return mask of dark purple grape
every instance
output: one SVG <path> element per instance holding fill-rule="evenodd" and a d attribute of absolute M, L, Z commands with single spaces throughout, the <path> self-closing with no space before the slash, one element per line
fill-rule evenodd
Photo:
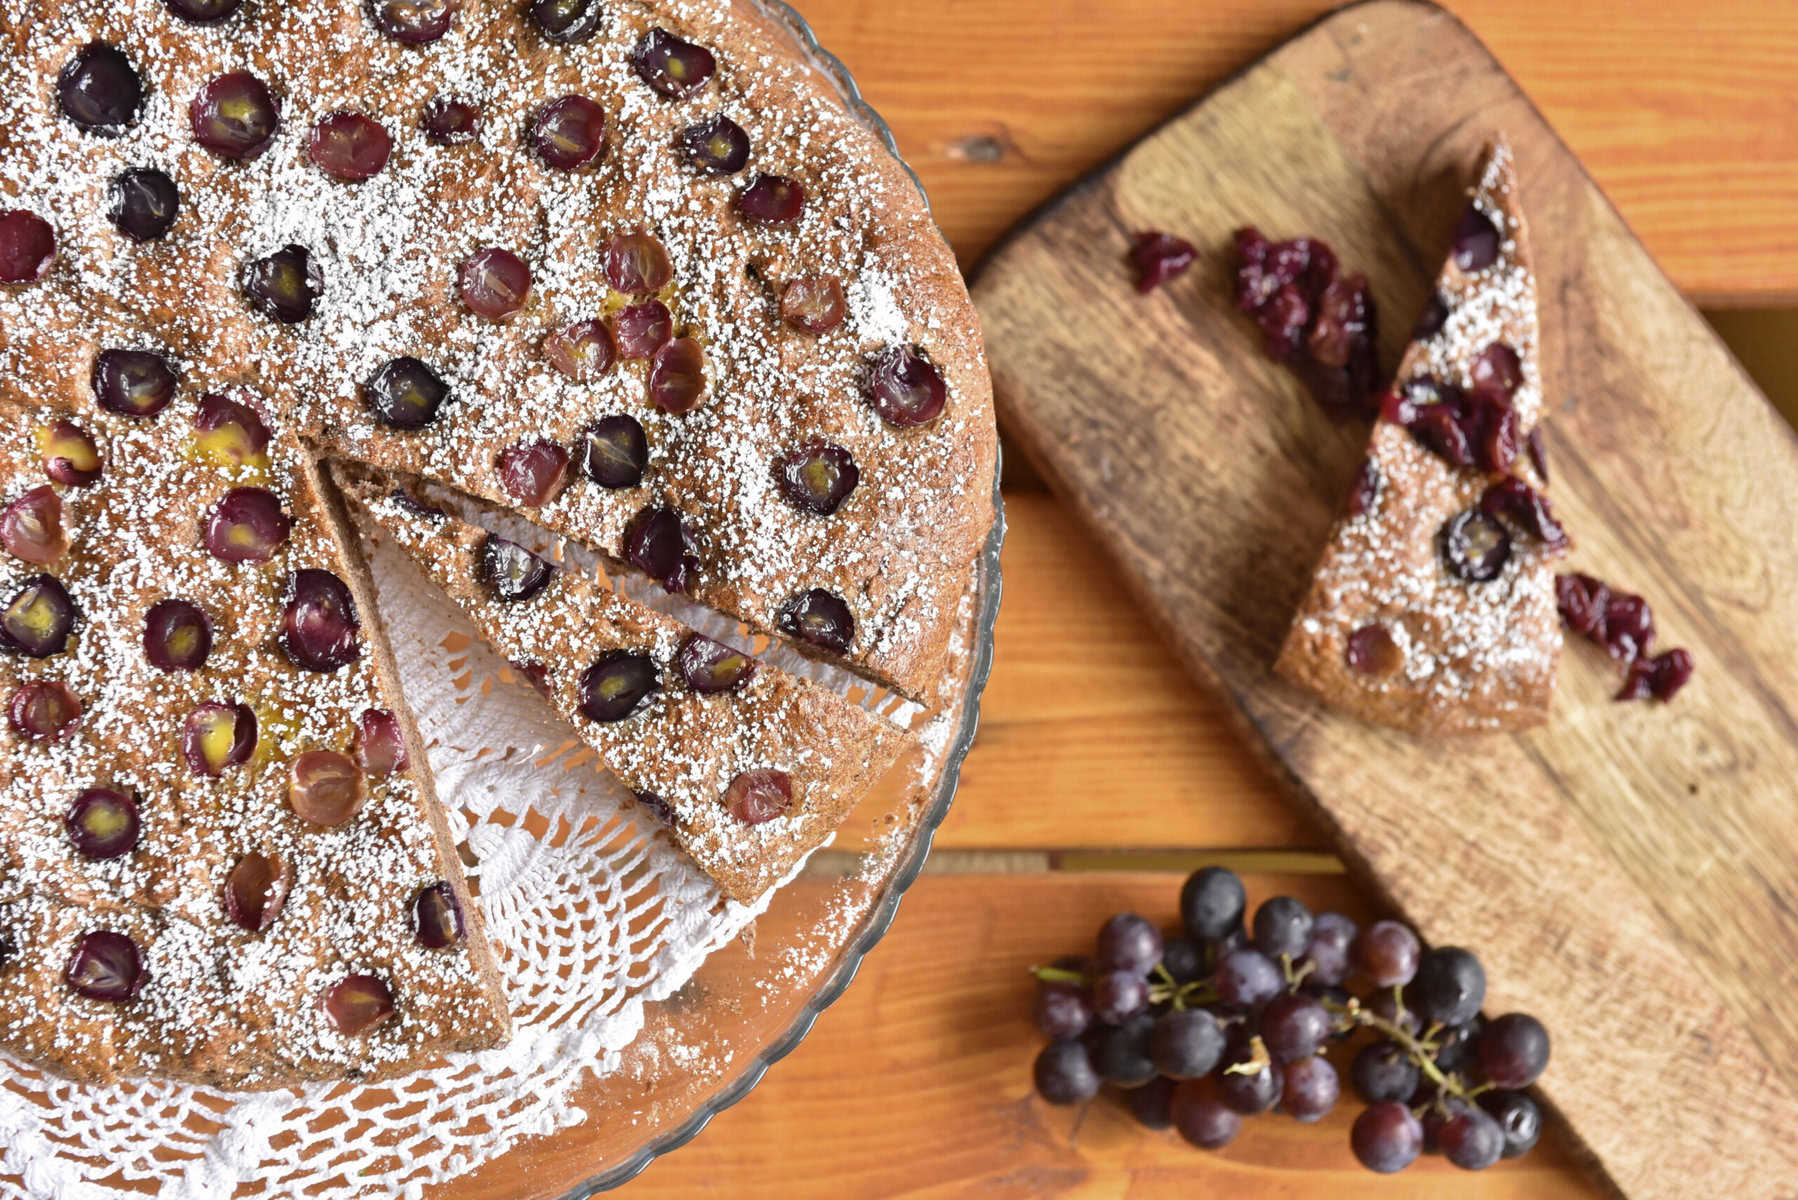
<path fill-rule="evenodd" d="M 1415 975 L 1421 951 L 1419 940 L 1410 928 L 1397 921 L 1381 920 L 1362 931 L 1355 939 L 1352 946 L 1352 956 L 1356 969 L 1376 988 L 1388 988 L 1408 984 Z"/>
<path fill-rule="evenodd" d="M 107 349 L 96 356 L 90 372 L 90 388 L 98 404 L 109 411 L 128 416 L 143 418 L 155 416 L 173 399 L 177 382 L 176 372 L 166 358 L 154 352 L 141 350 Z"/>
<path fill-rule="evenodd" d="M 77 853 L 90 860 L 107 860 L 117 858 L 135 849 L 139 840 L 141 824 L 136 803 L 131 796 L 112 789 L 95 787 L 81 791 L 64 817 L 65 828 Z"/>
<path fill-rule="evenodd" d="M 165 7 L 178 18 L 190 24 L 210 24 L 220 22 L 235 14 L 242 5 L 243 0 L 164 0 Z"/>
<path fill-rule="evenodd" d="M 517 543 L 495 535 L 488 535 L 481 550 L 481 575 L 497 599 L 506 603 L 518 603 L 530 600 L 543 590 L 553 578 L 555 570 L 552 565 Z"/>
<path fill-rule="evenodd" d="M 1208 972 L 1204 949 L 1199 943 L 1181 935 L 1164 936 L 1161 966 L 1177 984 L 1192 982 L 1204 977 Z"/>
<path fill-rule="evenodd" d="M 292 524 L 291 518 L 283 511 L 279 499 L 265 489 L 254 487 L 240 487 L 229 490 L 208 514 L 202 533 L 202 544 L 215 557 L 228 563 L 267 562 L 273 558 L 288 538 Z"/>
<path fill-rule="evenodd" d="M 1345 661 L 1357 674 L 1371 678 L 1384 678 L 1397 674 L 1404 667 L 1405 655 L 1389 628 L 1381 623 L 1373 622 L 1359 628 L 1348 638 L 1345 648 Z"/>
<path fill-rule="evenodd" d="M 448 147 L 468 144 L 478 140 L 482 118 L 481 109 L 474 103 L 452 95 L 439 93 L 426 104 L 421 117 L 421 127 L 429 140 L 438 145 Z"/>
<path fill-rule="evenodd" d="M 103 462 L 96 442 L 89 434 L 67 420 L 57 419 L 51 425 L 38 429 L 38 440 L 46 475 L 55 482 L 76 487 L 88 486 L 99 479 L 103 471 Z"/>
<path fill-rule="evenodd" d="M 1251 947 L 1228 953 L 1218 964 L 1214 983 L 1221 1000 L 1237 1009 L 1256 1009 L 1267 1003 L 1284 989 L 1284 978 L 1279 966 L 1266 955 Z"/>
<path fill-rule="evenodd" d="M 459 293 L 464 304 L 477 315 L 492 321 L 504 321 L 524 308 L 533 280 L 532 273 L 526 263 L 511 251 L 497 247 L 489 247 L 479 251 L 463 262 L 459 272 Z"/>
<path fill-rule="evenodd" d="M 1541 1131 L 1541 1116 L 1537 1105 L 1525 1094 L 1518 1092 L 1491 1092 L 1480 1095 L 1478 1102 L 1498 1123 L 1504 1138 L 1503 1158 L 1521 1157 L 1533 1149 L 1539 1139 Z"/>
<path fill-rule="evenodd" d="M 1261 1015 L 1261 1034 L 1270 1053 L 1279 1061 L 1290 1062 L 1313 1056 L 1321 1050 L 1334 1030 L 1334 1021 L 1319 999 L 1303 994 L 1287 994 L 1278 996 L 1268 1003 Z"/>
<path fill-rule="evenodd" d="M 731 781 L 723 798 L 723 806 L 738 821 L 747 825 L 759 825 L 783 816 L 792 804 L 792 780 L 787 772 L 773 768 L 742 772 Z"/>
<path fill-rule="evenodd" d="M 55 234 L 48 222 L 34 213 L 25 210 L 15 209 L 0 212 L 0 283 L 17 284 L 36 282 L 48 274 L 54 261 L 57 247 Z"/>
<path fill-rule="evenodd" d="M 1368 1107 L 1357 1117 L 1351 1130 L 1351 1147 L 1357 1159 L 1367 1168 L 1378 1173 L 1396 1173 L 1412 1163 L 1422 1151 L 1424 1134 L 1422 1126 L 1403 1102 L 1383 1101 Z"/>
<path fill-rule="evenodd" d="M 328 176 L 341 182 L 362 183 L 380 173 L 387 165 L 392 149 L 392 137 L 379 122 L 361 113 L 338 111 L 320 120 L 313 128 L 308 147 L 309 158 Z"/>
<path fill-rule="evenodd" d="M 196 774 L 212 777 L 219 776 L 226 769 L 248 761 L 255 749 L 258 739 L 258 728 L 254 713 L 246 704 L 210 702 L 199 706 L 189 715 L 183 727 L 182 746 L 185 759 Z"/>
<path fill-rule="evenodd" d="M 214 465 L 232 467 L 263 463 L 270 434 L 258 413 L 249 406 L 224 395 L 213 393 L 202 397 L 193 420 L 193 427 L 196 432 L 195 447 L 199 458 Z"/>
<path fill-rule="evenodd" d="M 304 569 L 295 573 L 287 586 L 281 637 L 282 647 L 294 663 L 304 669 L 319 672 L 331 672 L 356 661 L 360 658 L 359 623 L 350 589 L 334 573 L 320 569 Z"/>
<path fill-rule="evenodd" d="M 1453 245 L 1453 260 L 1463 272 L 1477 272 L 1490 266 L 1497 260 L 1501 242 L 1500 234 L 1493 221 L 1471 203 L 1456 227 Z"/>
<path fill-rule="evenodd" d="M 566 478 L 570 457 L 567 450 L 553 442 L 545 440 L 533 440 L 515 444 L 502 451 L 497 458 L 502 485 L 509 496 L 521 504 L 533 507 L 547 504 L 559 494 Z"/>
<path fill-rule="evenodd" d="M 741 216 L 752 223 L 773 227 L 785 227 L 796 223 L 803 214 L 806 202 L 805 188 L 800 182 L 787 177 L 766 173 L 756 174 L 737 198 L 737 210 Z"/>
<path fill-rule="evenodd" d="M 190 130 L 197 144 L 221 156 L 236 160 L 254 159 L 265 151 L 275 138 L 280 124 L 279 104 L 263 81 L 251 73 L 240 71 L 215 76 L 194 95 L 189 107 Z"/>
<path fill-rule="evenodd" d="M 1502 1128 L 1490 1114 L 1478 1107 L 1463 1107 L 1444 1124 L 1438 1136 L 1439 1148 L 1452 1164 L 1467 1170 L 1483 1170 L 1495 1164 L 1503 1155 L 1506 1140 Z"/>
<path fill-rule="evenodd" d="M 824 589 L 814 588 L 790 598 L 782 607 L 777 618 L 778 628 L 784 633 L 800 641 L 838 655 L 847 654 L 854 643 L 855 624 L 848 606 L 842 598 Z"/>
<path fill-rule="evenodd" d="M 1332 1110 L 1341 1093 L 1340 1077 L 1329 1061 L 1321 1057 L 1310 1057 L 1288 1062 L 1280 1068 L 1281 1083 L 1280 1106 L 1286 1113 L 1301 1123 L 1315 1123 Z"/>
<path fill-rule="evenodd" d="M 571 324 L 551 332 L 543 342 L 545 356 L 557 371 L 575 382 L 591 382 L 602 378 L 609 372 L 618 356 L 618 350 L 611 330 L 602 320 L 588 320 Z"/>
<path fill-rule="evenodd" d="M 1139 1087 L 1155 1078 L 1157 1072 L 1148 1050 L 1155 1019 L 1149 1012 L 1138 1012 L 1119 1025 L 1103 1025 L 1094 1030 L 1089 1040 L 1089 1046 L 1094 1066 L 1103 1080 L 1121 1088 Z"/>
<path fill-rule="evenodd" d="M 659 690 L 660 686 L 656 664 L 650 656 L 622 651 L 614 651 L 606 654 L 583 672 L 578 683 L 578 706 L 583 715 L 596 722 L 609 723 L 621 721 L 633 715 L 650 695 Z"/>
<path fill-rule="evenodd" d="M 1535 1082 L 1546 1068 L 1550 1055 L 1549 1033 L 1539 1020 L 1527 1014 L 1513 1013 L 1499 1017 L 1486 1027 L 1478 1043 L 1478 1063 L 1485 1080 L 1497 1088 L 1512 1090 L 1524 1088 Z"/>
<path fill-rule="evenodd" d="M 1222 1101 L 1216 1080 L 1207 1078 L 1183 1081 L 1175 1087 L 1170 1106 L 1173 1124 L 1184 1140 L 1197 1147 L 1210 1150 L 1220 1149 L 1232 1142 L 1241 1131 L 1242 1117 Z"/>
<path fill-rule="evenodd" d="M 1113 1025 L 1119 1024 L 1150 1007 L 1150 986 L 1141 974 L 1128 971 L 1113 971 L 1099 974 L 1092 984 L 1091 999 L 1096 1017 L 1103 1023 Z"/>
<path fill-rule="evenodd" d="M 695 94 L 709 82 L 716 70 L 715 57 L 705 48 L 684 40 L 659 27 L 647 31 L 632 50 L 632 62 L 638 76 L 657 93 L 670 99 L 683 100 Z"/>
<path fill-rule="evenodd" d="M 379 424 L 391 429 L 416 430 L 433 423 L 451 394 L 448 384 L 427 365 L 417 358 L 406 356 L 388 361 L 373 374 L 364 386 L 364 400 Z"/>
<path fill-rule="evenodd" d="M 400 723 L 392 710 L 369 708 L 360 715 L 353 745 L 357 764 L 367 774 L 378 779 L 407 768 L 409 757 Z"/>
<path fill-rule="evenodd" d="M 1441 535 L 1441 553 L 1446 566 L 1457 577 L 1470 582 L 1485 582 L 1499 577 L 1512 555 L 1512 538 L 1496 518 L 1478 509 L 1468 509 L 1451 518 L 1443 527 Z"/>
<path fill-rule="evenodd" d="M 150 608 L 145 618 L 144 647 L 147 660 L 160 671 L 193 671 L 205 663 L 213 644 L 212 624 L 204 610 L 194 603 L 179 599 L 164 599 Z"/>
<path fill-rule="evenodd" d="M 1098 1094 L 1101 1081 L 1085 1045 L 1078 1040 L 1066 1039 L 1052 1042 L 1039 1053 L 1033 1065 L 1033 1079 L 1037 1093 L 1048 1103 L 1061 1106 L 1085 1103 Z"/>
<path fill-rule="evenodd" d="M 52 566 L 65 555 L 69 547 L 69 540 L 63 524 L 63 505 L 55 489 L 46 484 L 29 489 L 0 512 L 0 543 L 10 553 L 23 561 L 40 566 Z"/>
<path fill-rule="evenodd" d="M 1136 270 L 1138 291 L 1145 295 L 1184 273 L 1197 258 L 1197 250 L 1190 242 L 1172 235 L 1156 232 L 1142 232 L 1135 235 L 1129 256 Z"/>
<path fill-rule="evenodd" d="M 682 645 L 677 658 L 678 667 L 684 680 L 691 689 L 702 694 L 719 694 L 737 689 L 754 675 L 759 665 L 755 659 L 746 653 L 702 635 L 694 634 Z"/>
<path fill-rule="evenodd" d="M 1358 929 L 1353 921 L 1339 913 L 1327 912 L 1317 915 L 1314 921 L 1310 940 L 1301 965 L 1309 965 L 1306 981 L 1328 987 L 1338 986 L 1346 981 L 1351 971 L 1350 950 Z"/>
<path fill-rule="evenodd" d="M 455 23 L 461 0 L 368 0 L 369 14 L 377 29 L 387 37 L 407 44 L 423 44 L 437 41 L 448 33 Z"/>
<path fill-rule="evenodd" d="M 1034 1023 L 1040 1032 L 1051 1039 L 1080 1037 L 1093 1023 L 1094 1015 L 1086 990 L 1078 985 L 1064 982 L 1047 982 L 1039 985 L 1034 1008 Z"/>
<path fill-rule="evenodd" d="M 154 168 L 130 168 L 112 179 L 108 194 L 108 217 L 115 227 L 128 238 L 138 242 L 147 242 L 161 239 L 172 226 L 178 214 L 180 199 L 178 187 L 166 173 Z"/>
<path fill-rule="evenodd" d="M 677 338 L 655 351 L 648 379 L 649 394 L 652 402 L 669 414 L 680 415 L 689 412 L 697 405 L 706 387 L 705 359 L 702 344 L 695 338 Z"/>
<path fill-rule="evenodd" d="M 1264 902 L 1254 914 L 1252 929 L 1254 945 L 1263 953 L 1274 959 L 1284 956 L 1294 959 L 1303 954 L 1309 943 L 1313 925 L 1313 916 L 1303 903 L 1290 896 L 1275 896 Z"/>
<path fill-rule="evenodd" d="M 1564 529 L 1553 514 L 1549 500 L 1521 479 L 1510 476 L 1487 488 L 1480 499 L 1480 511 L 1486 515 L 1504 519 L 1551 548 L 1564 546 L 1569 541 Z"/>
<path fill-rule="evenodd" d="M 588 40 L 599 30 L 604 11 L 601 0 L 533 0 L 528 9 L 529 15 L 540 30 L 553 42 L 571 44 Z"/>
<path fill-rule="evenodd" d="M 1166 1130 L 1173 1126 L 1172 1105 L 1176 1082 L 1170 1079 L 1158 1077 L 1141 1086 L 1127 1090 L 1124 1094 L 1125 1103 L 1140 1125 L 1153 1130 Z"/>
<path fill-rule="evenodd" d="M 1163 948 L 1163 939 L 1158 928 L 1141 916 L 1129 912 L 1112 916 L 1102 927 L 1097 938 L 1096 962 L 1100 971 L 1128 971 L 1147 975 L 1160 960 Z"/>
<path fill-rule="evenodd" d="M 267 256 L 246 263 L 241 276 L 241 291 L 254 308 L 268 318 L 282 324 L 298 324 L 311 317 L 324 290 L 323 270 L 305 247 L 290 244 Z"/>
<path fill-rule="evenodd" d="M 1366 1006 L 1370 1012 L 1405 1033 L 1416 1035 L 1422 1031 L 1422 1023 L 1417 1013 L 1403 1004 L 1401 990 L 1397 988 L 1386 988 L 1376 991 L 1368 1000 Z"/>
<path fill-rule="evenodd" d="M 40 574 L 23 579 L 0 609 L 0 650 L 15 652 L 33 658 L 48 658 L 65 650 L 77 616 L 74 602 L 60 581 L 48 574 Z"/>
<path fill-rule="evenodd" d="M 366 780 L 358 764 L 347 755 L 331 750 L 310 750 L 299 754 L 290 762 L 287 800 L 291 810 L 305 822 L 325 828 L 336 828 L 346 823 L 360 811 L 368 797 Z"/>
<path fill-rule="evenodd" d="M 661 301 L 650 301 L 644 304 L 629 306 L 619 311 L 613 319 L 613 330 L 619 356 L 627 360 L 650 359 L 673 338 L 672 314 Z"/>
<path fill-rule="evenodd" d="M 826 517 L 837 510 L 859 483 L 859 468 L 848 450 L 821 439 L 812 439 L 784 455 L 776 463 L 776 478 L 783 496 L 796 507 Z"/>
<path fill-rule="evenodd" d="M 1364 1046 L 1356 1055 L 1351 1065 L 1350 1079 L 1354 1089 L 1366 1103 L 1373 1104 L 1385 1101 L 1406 1101 L 1417 1089 L 1421 1074 L 1420 1069 L 1402 1045 L 1387 1038 Z"/>
<path fill-rule="evenodd" d="M 577 170 L 597 160 L 605 149 L 606 118 L 603 109 L 594 101 L 582 95 L 570 94 L 551 102 L 538 113 L 531 127 L 530 142 L 537 155 L 550 167 L 567 171 Z"/>
<path fill-rule="evenodd" d="M 1550 483 L 1548 452 L 1543 425 L 1538 425 L 1529 431 L 1525 441 L 1527 453 L 1532 466 L 1536 472 L 1541 483 L 1546 486 Z"/>
<path fill-rule="evenodd" d="M 842 286 L 834 277 L 810 275 L 796 277 L 788 282 L 782 294 L 781 317 L 791 326 L 816 335 L 829 333 L 841 324 L 846 314 L 846 301 Z"/>
<path fill-rule="evenodd" d="M 750 137 L 738 124 L 721 114 L 716 115 L 687 127 L 682 133 L 682 144 L 689 160 L 697 170 L 709 175 L 730 175 L 739 172 L 747 165 L 751 151 Z"/>
<path fill-rule="evenodd" d="M 414 899 L 412 907 L 413 928 L 417 942 L 429 949 L 443 949 L 460 942 L 465 935 L 465 923 L 461 905 L 452 886 L 446 881 L 422 888 Z"/>
<path fill-rule="evenodd" d="M 1690 680 L 1695 671 L 1695 658 L 1688 650 L 1676 648 L 1654 656 L 1643 655 L 1630 662 L 1626 669 L 1624 681 L 1614 699 L 1620 701 L 1646 700 L 1651 698 L 1664 703 L 1670 701 Z"/>
<path fill-rule="evenodd" d="M 685 593 L 692 586 L 700 566 L 694 541 L 685 527 L 680 513 L 670 507 L 646 511 L 634 524 L 625 541 L 624 550 L 626 560 L 649 576 L 671 593 Z"/>
<path fill-rule="evenodd" d="M 913 346 L 896 346 L 883 351 L 873 359 L 870 375 L 870 393 L 874 407 L 884 421 L 896 428 L 913 428 L 931 422 L 943 412 L 947 396 L 946 385 L 940 373 L 921 349 Z"/>
<path fill-rule="evenodd" d="M 666 248 L 658 238 L 644 230 L 616 234 L 611 240 L 604 261 L 604 272 L 608 282 L 613 289 L 626 295 L 649 295 L 659 292 L 673 280 L 673 267 Z"/>
<path fill-rule="evenodd" d="M 356 1036 L 390 1019 L 395 1011 L 395 1002 L 391 991 L 383 981 L 371 974 L 350 975 L 332 987 L 323 999 L 322 1008 L 332 1027 L 346 1036 Z"/>
<path fill-rule="evenodd" d="M 22 737 L 39 743 L 51 743 L 63 740 L 75 729 L 82 712 L 82 705 L 73 692 L 62 682 L 38 680 L 23 684 L 14 694 L 8 706 L 8 717 L 11 728 Z"/>
<path fill-rule="evenodd" d="M 1246 906 L 1246 896 L 1241 880 L 1234 872 L 1222 867 L 1210 866 L 1194 872 L 1183 884 L 1180 899 L 1180 911 L 1184 925 L 1190 937 L 1201 941 L 1224 937 L 1241 926 Z"/>
<path fill-rule="evenodd" d="M 1407 997 L 1408 1002 L 1425 1022 L 1452 1026 L 1465 1024 L 1478 1015 L 1486 990 L 1485 972 L 1477 957 L 1465 949 L 1451 946 L 1433 949 L 1423 955 Z"/>
<path fill-rule="evenodd" d="M 239 859 L 227 877 L 222 894 L 223 906 L 229 921 L 248 932 L 260 932 L 269 928 L 282 911 L 293 883 L 293 871 L 283 855 L 252 852 Z"/>
<path fill-rule="evenodd" d="M 112 931 L 103 930 L 86 933 L 78 942 L 65 968 L 64 979 L 72 991 L 86 998 L 117 1003 L 134 999 L 148 978 L 138 947 L 129 936 Z"/>
<path fill-rule="evenodd" d="M 78 127 L 87 132 L 109 137 L 116 136 L 137 119 L 144 97 L 144 87 L 138 74 L 124 54 L 113 46 L 96 40 L 88 43 L 65 64 L 58 78 L 58 98 L 61 111 Z"/>
<path fill-rule="evenodd" d="M 1207 1075 L 1217 1066 L 1225 1051 L 1225 1037 L 1216 1019 L 1210 1012 L 1198 1009 L 1176 1009 L 1164 1013 L 1156 1020 L 1150 1041 L 1150 1051 L 1155 1067 L 1160 1074 L 1176 1080 L 1196 1078 Z"/>
<path fill-rule="evenodd" d="M 1226 1053 L 1223 1062 L 1223 1070 L 1216 1076 L 1218 1096 L 1226 1106 L 1243 1115 L 1254 1115 L 1268 1111 L 1278 1101 L 1282 1084 L 1281 1074 L 1272 1065 L 1243 1070 L 1232 1070 L 1237 1067 L 1251 1067 L 1255 1055 L 1251 1045 L 1238 1041 Z"/>
<path fill-rule="evenodd" d="M 600 486 L 610 489 L 632 488 L 640 484 L 648 461 L 647 439 L 641 423 L 626 414 L 604 418 L 583 430 L 576 443 L 577 465 L 581 472 Z"/>

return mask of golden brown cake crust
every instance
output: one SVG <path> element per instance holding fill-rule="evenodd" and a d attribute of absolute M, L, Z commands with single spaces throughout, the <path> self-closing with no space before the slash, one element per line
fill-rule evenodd
<path fill-rule="evenodd" d="M 1472 584 L 1456 577 L 1442 565 L 1441 530 L 1453 516 L 1475 506 L 1496 475 L 1452 465 L 1420 445 L 1407 430 L 1381 419 L 1373 432 L 1368 455 L 1377 489 L 1364 513 L 1347 515 L 1337 522 L 1276 663 L 1276 671 L 1331 705 L 1366 720 L 1423 735 L 1528 728 L 1547 721 L 1562 640 L 1553 587 L 1553 565 L 1566 551 L 1523 536 L 1514 539 L 1510 560 L 1496 579 Z M 1511 153 L 1500 140 L 1474 174 L 1473 203 L 1503 231 L 1498 261 L 1470 276 L 1449 257 L 1436 286 L 1450 313 L 1439 334 L 1410 343 L 1395 378 L 1401 383 L 1426 375 L 1468 389 L 1474 361 L 1492 342 L 1504 341 L 1517 352 L 1524 378 L 1511 399 L 1523 431 L 1536 428 L 1543 411 L 1535 286 Z M 1350 665 L 1350 640 L 1358 631 L 1378 625 L 1385 627 L 1402 662 L 1389 672 L 1372 674 Z M 1512 473 L 1542 491 L 1546 485 L 1521 454 Z"/>

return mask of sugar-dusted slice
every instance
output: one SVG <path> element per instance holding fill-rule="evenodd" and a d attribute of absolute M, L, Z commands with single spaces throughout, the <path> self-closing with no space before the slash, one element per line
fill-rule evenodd
<path fill-rule="evenodd" d="M 733 898 L 750 901 L 778 882 L 837 828 L 859 798 L 911 744 L 911 735 L 826 687 L 794 676 L 691 630 L 672 618 L 597 585 L 469 522 L 422 504 L 390 477 L 339 465 L 334 476 L 375 528 L 393 539 L 463 608 L 488 642 L 532 677 L 613 774 L 667 825 L 675 841 Z"/>
<path fill-rule="evenodd" d="M 248 393 L 199 395 L 145 357 L 114 358 L 96 372 L 93 403 L 72 409 L 0 401 L 0 644 L 0 911 L 0 1048 L 43 1067 L 84 1081 L 150 1074 L 240 1090 L 401 1074 L 453 1049 L 484 1049 L 506 1038 L 510 1022 L 491 954 L 398 691 L 363 569 L 308 460 Z M 122 353 L 145 355 L 121 332 Z"/>
<path fill-rule="evenodd" d="M 1277 672 L 1334 705 L 1367 720 L 1422 734 L 1528 728 L 1548 719 L 1561 645 L 1552 567 L 1569 543 L 1548 505 L 1539 427 L 1543 407 L 1536 294 L 1513 159 L 1502 139 L 1486 153 L 1433 296 L 1381 407 L 1368 455 L 1279 656 Z"/>

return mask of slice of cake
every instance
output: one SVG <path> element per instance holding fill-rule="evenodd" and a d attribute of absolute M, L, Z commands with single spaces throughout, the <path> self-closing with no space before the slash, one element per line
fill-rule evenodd
<path fill-rule="evenodd" d="M 1275 665 L 1278 673 L 1362 719 L 1422 734 L 1524 728 L 1544 723 L 1551 703 L 1561 643 L 1552 569 L 1569 544 L 1541 491 L 1547 483 L 1538 427 L 1543 408 L 1535 286 L 1511 153 L 1501 139 L 1486 154 L 1437 287 L 1383 403 L 1367 457 Z"/>
<path fill-rule="evenodd" d="M 23 1060 L 83 1080 L 150 1073 L 232 1089 L 401 1074 L 452 1050 L 488 1048 L 507 1037 L 510 1021 L 481 924 L 397 689 L 362 569 L 317 490 L 312 464 L 242 395 L 185 396 L 126 349 L 106 352 L 89 412 L 0 403 L 0 701 L 6 705 L 0 749 L 0 1043 Z"/>
<path fill-rule="evenodd" d="M 675 842 L 733 898 L 749 902 L 777 883 L 836 829 L 864 792 L 889 769 L 913 738 L 881 717 L 821 685 L 790 675 L 568 570 L 562 570 L 518 544 L 423 503 L 389 476 L 339 465 L 334 477 L 378 530 L 392 537 L 464 609 L 486 640 L 534 681 L 610 771 L 667 826 Z"/>

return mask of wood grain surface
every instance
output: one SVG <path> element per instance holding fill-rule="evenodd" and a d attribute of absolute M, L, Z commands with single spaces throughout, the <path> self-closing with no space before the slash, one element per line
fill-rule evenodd
<path fill-rule="evenodd" d="M 1489 1008 L 1536 1010 L 1560 1035 L 1550 1094 L 1617 1184 L 1636 1197 L 1790 1196 L 1798 1180 L 1793 1083 L 1798 1082 L 1798 923 L 1787 903 L 1798 891 L 1791 780 L 1798 777 L 1798 659 L 1784 634 L 1798 623 L 1789 559 L 1798 522 L 1798 445 L 1511 80 L 1458 21 L 1427 5 L 1380 0 L 1336 15 L 1169 124 L 1003 246 L 977 283 L 1005 426 L 1112 551 L 1133 591 L 1304 800 L 1333 826 L 1347 852 L 1435 941 L 1478 945 L 1494 976 Z M 1671 709 L 1607 704 L 1615 667 L 1570 646 L 1554 725 L 1533 734 L 1426 744 L 1327 714 L 1271 678 L 1267 667 L 1361 452 L 1365 429 L 1328 426 L 1287 375 L 1263 359 L 1227 292 L 1228 232 L 1246 220 L 1278 235 L 1317 232 L 1370 274 L 1387 321 L 1388 362 L 1421 303 L 1462 202 L 1460 185 L 1482 142 L 1498 127 L 1513 139 L 1536 243 L 1557 503 L 1580 545 L 1573 564 L 1646 592 L 1655 602 L 1664 638 L 1698 653 L 1699 678 Z M 1207 263 L 1149 301 L 1134 296 L 1122 259 L 1130 229 L 1168 228 L 1199 243 Z"/>

